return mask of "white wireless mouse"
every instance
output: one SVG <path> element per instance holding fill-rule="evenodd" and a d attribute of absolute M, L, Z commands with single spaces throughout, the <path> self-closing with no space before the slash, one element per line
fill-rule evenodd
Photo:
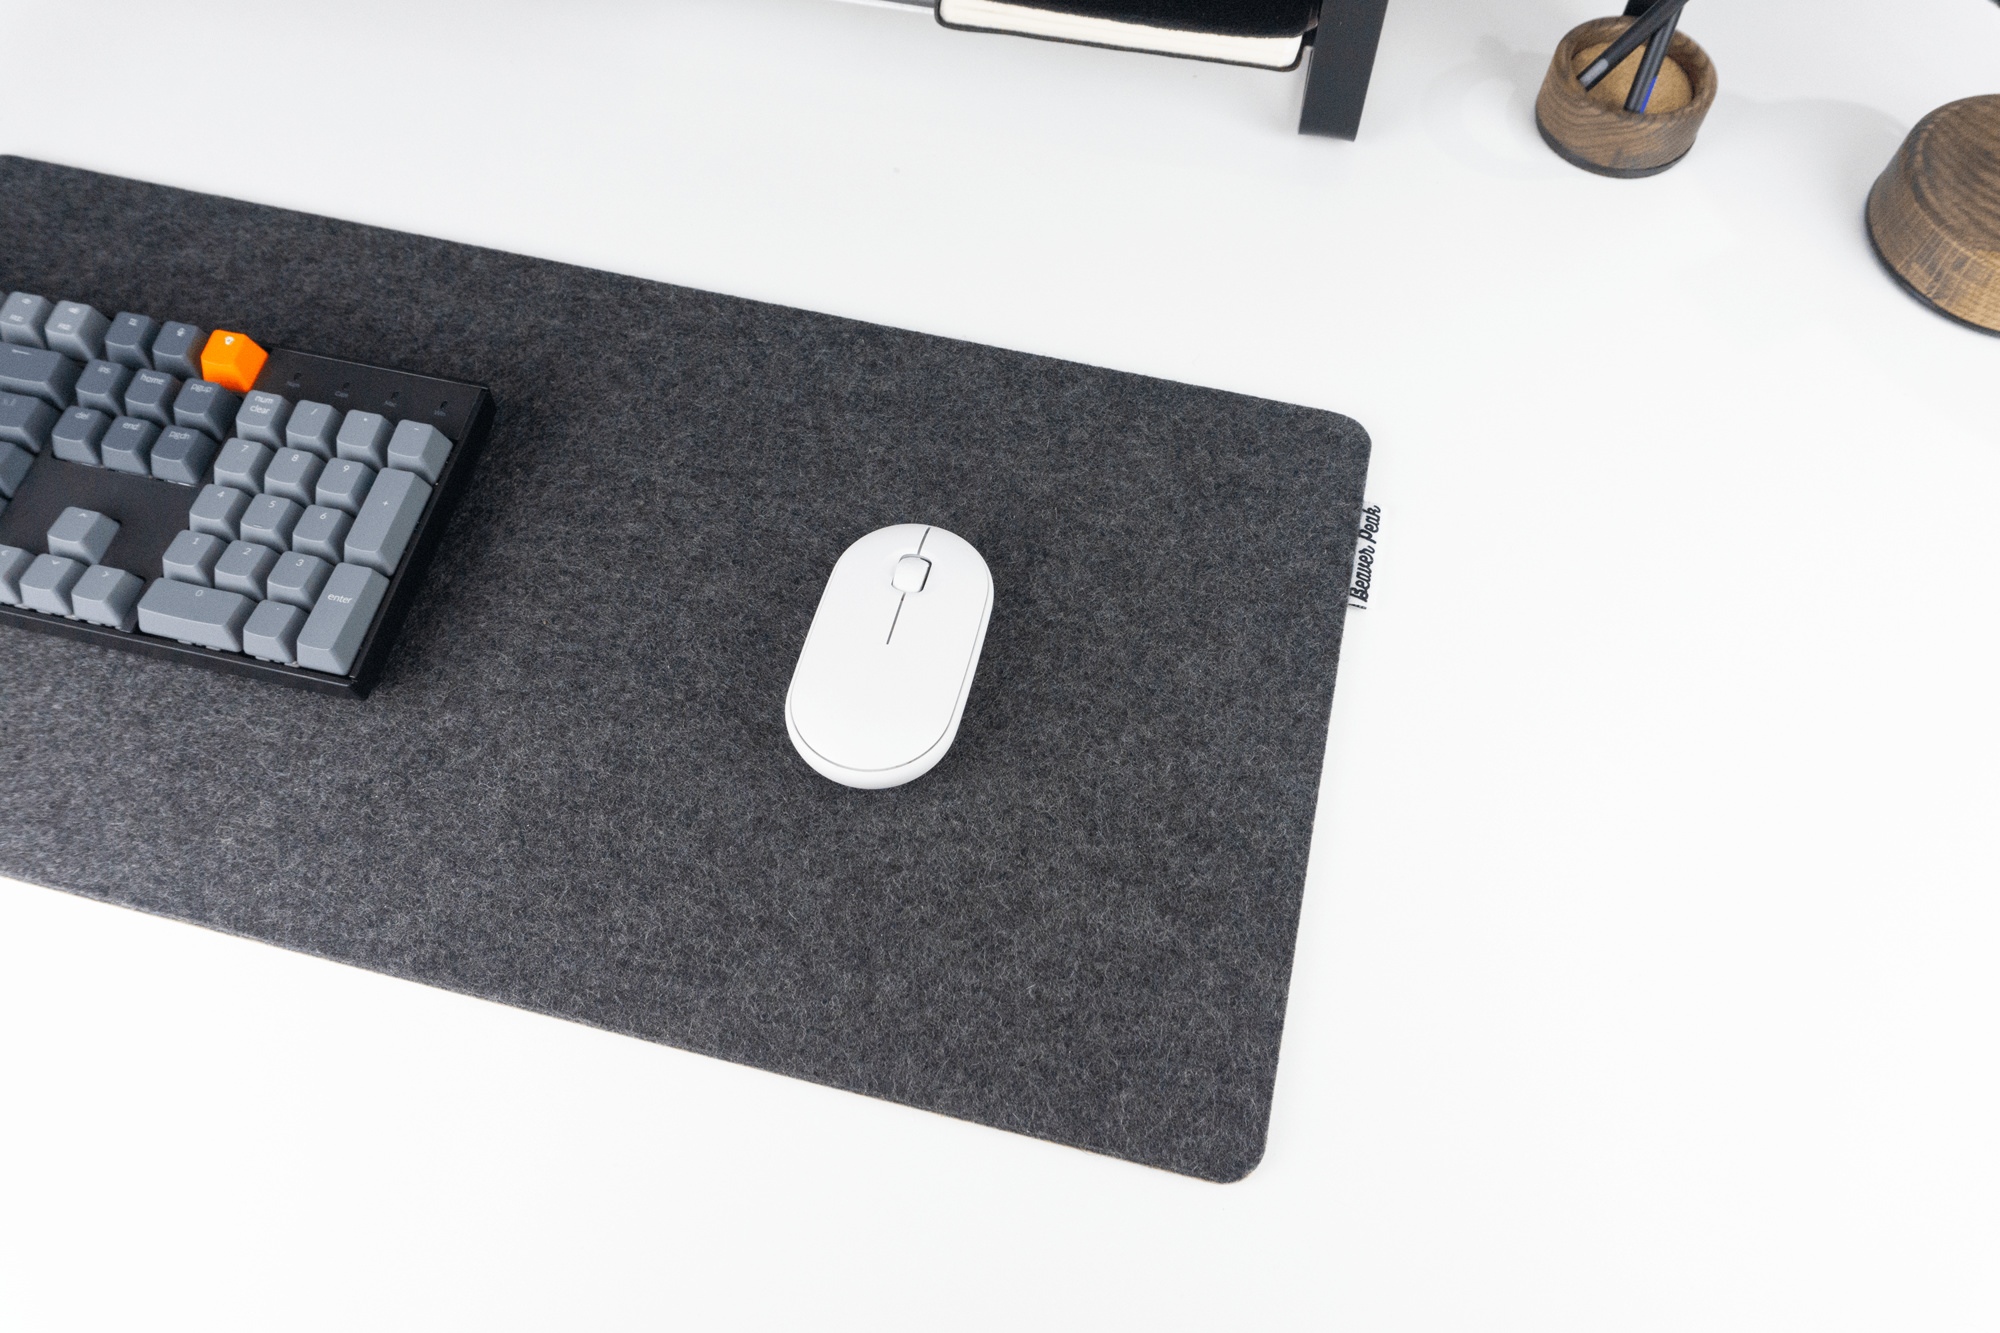
<path fill-rule="evenodd" d="M 811 624 L 786 698 L 786 728 L 799 755 L 821 775 L 852 788 L 881 789 L 905 784 L 934 768 L 955 740 L 983 644 L 993 603 L 993 582 L 983 557 L 965 540 L 936 526 L 909 523 L 876 530 L 853 543 L 836 562 Z"/>

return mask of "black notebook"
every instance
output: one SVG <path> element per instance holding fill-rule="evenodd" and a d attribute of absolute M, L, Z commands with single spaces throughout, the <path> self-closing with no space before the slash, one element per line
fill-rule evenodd
<path fill-rule="evenodd" d="M 939 0 L 938 19 L 948 27 L 1013 34 L 1276 69 L 1290 69 L 1298 64 L 1318 7 L 1312 0 Z"/>

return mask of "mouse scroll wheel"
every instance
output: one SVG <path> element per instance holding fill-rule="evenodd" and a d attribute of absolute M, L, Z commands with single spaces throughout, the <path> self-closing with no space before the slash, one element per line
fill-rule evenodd
<path fill-rule="evenodd" d="M 897 562 L 892 579 L 893 587 L 905 593 L 919 592 L 924 589 L 932 563 L 919 556 L 909 555 L 903 557 Z"/>

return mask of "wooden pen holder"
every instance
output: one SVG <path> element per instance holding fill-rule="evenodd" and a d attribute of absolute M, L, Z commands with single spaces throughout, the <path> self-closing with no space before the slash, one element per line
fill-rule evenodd
<path fill-rule="evenodd" d="M 1597 174 L 1620 178 L 1648 177 L 1669 169 L 1688 153 L 1715 98 L 1718 84 L 1715 68 L 1702 48 L 1682 33 L 1675 32 L 1646 113 L 1626 112 L 1623 103 L 1642 52 L 1634 52 L 1590 92 L 1582 87 L 1577 76 L 1635 19 L 1615 16 L 1589 21 L 1568 32 L 1556 49 L 1536 103 L 1537 125 L 1546 143 L 1567 162 Z"/>
<path fill-rule="evenodd" d="M 1870 235 L 1884 264 L 1917 297 L 1951 317 L 1990 333 L 2000 333 L 2000 96 L 1990 95 L 1954 102 L 1925 117 L 1913 130 L 1871 191 L 1866 213 Z"/>

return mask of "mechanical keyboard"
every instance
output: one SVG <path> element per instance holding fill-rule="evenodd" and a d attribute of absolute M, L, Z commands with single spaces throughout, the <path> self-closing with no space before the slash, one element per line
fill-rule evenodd
<path fill-rule="evenodd" d="M 330 693 L 366 695 L 492 424 L 494 402 L 483 387 L 279 349 L 266 350 L 248 335 L 121 311 L 109 319 L 89 304 L 15 291 L 0 306 L 0 619 L 26 627 Z"/>

